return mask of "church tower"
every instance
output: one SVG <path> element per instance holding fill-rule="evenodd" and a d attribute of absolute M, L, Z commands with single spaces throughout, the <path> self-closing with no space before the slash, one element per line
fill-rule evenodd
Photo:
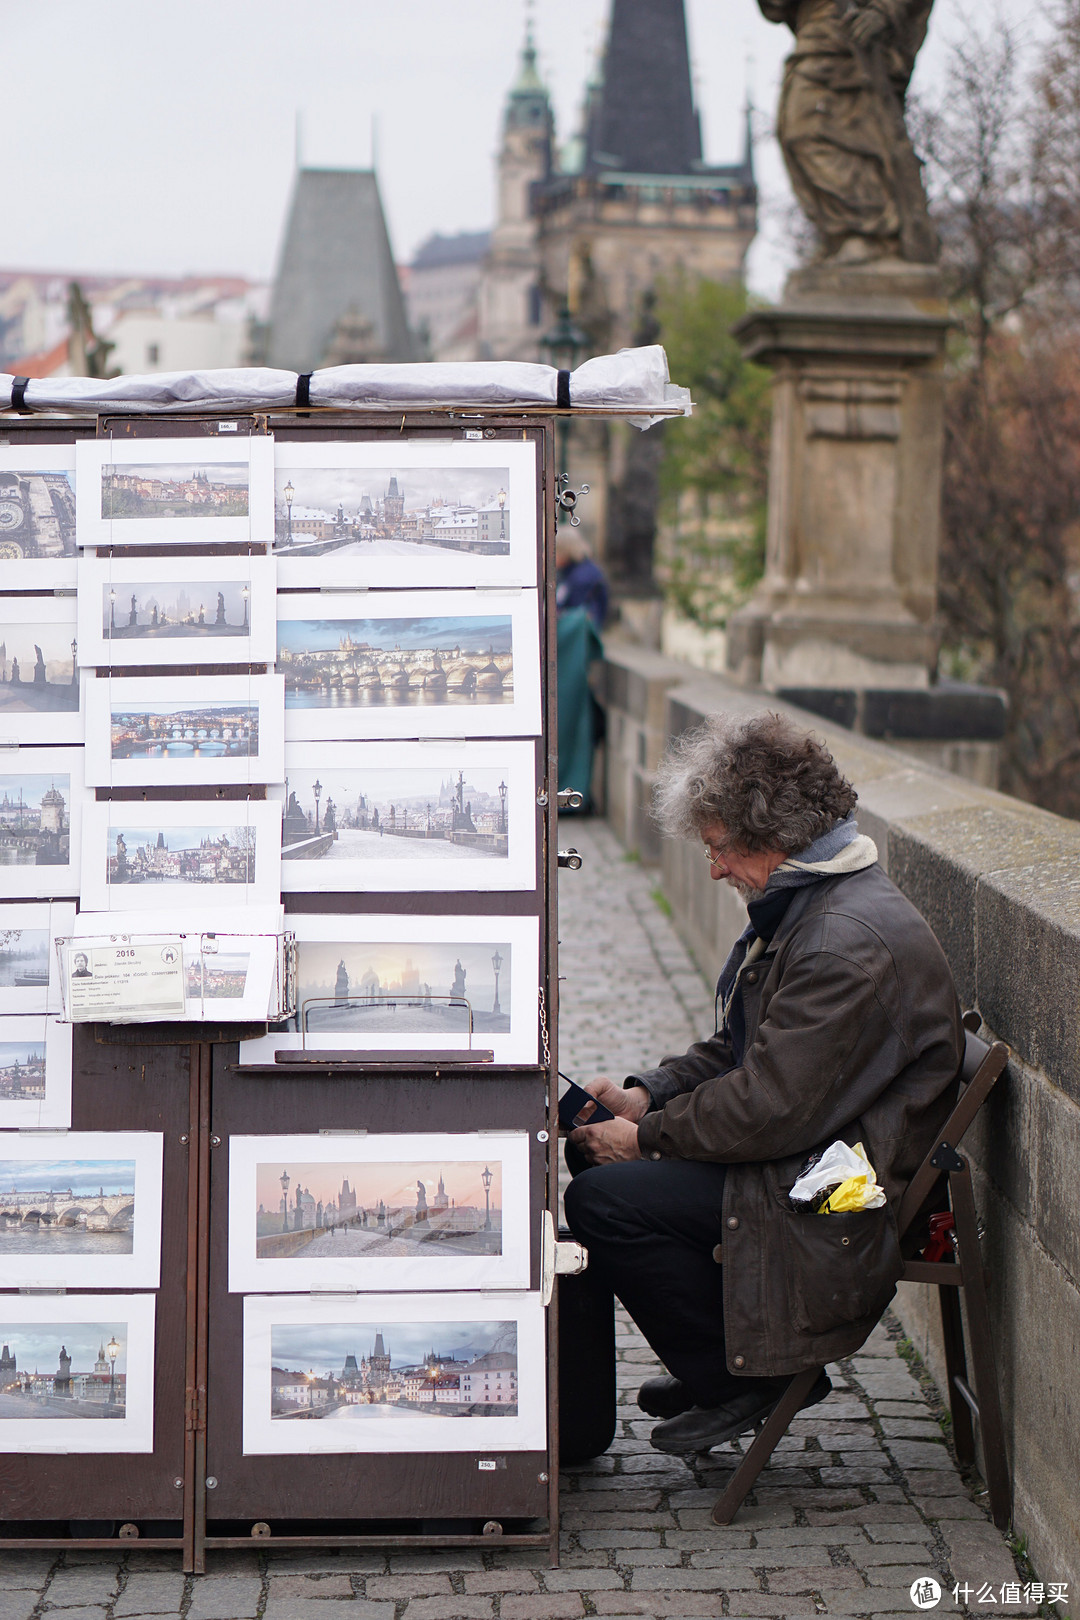
<path fill-rule="evenodd" d="M 537 69 L 537 60 L 530 22 L 521 54 L 518 73 L 506 103 L 497 175 L 497 216 L 480 291 L 478 357 L 483 358 L 538 359 L 543 312 L 537 272 L 537 231 L 532 209 L 533 187 L 551 176 L 554 124 L 550 101 Z"/>

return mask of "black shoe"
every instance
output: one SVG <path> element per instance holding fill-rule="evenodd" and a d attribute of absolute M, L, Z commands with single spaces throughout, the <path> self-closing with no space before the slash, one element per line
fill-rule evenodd
<path fill-rule="evenodd" d="M 645 1381 L 639 1389 L 637 1400 L 640 1409 L 648 1415 L 663 1419 L 671 1419 L 693 1408 L 694 1404 L 693 1396 L 682 1381 L 671 1376 L 658 1376 Z"/>
<path fill-rule="evenodd" d="M 735 1395 L 722 1406 L 709 1409 L 693 1407 L 657 1425 L 651 1433 L 651 1445 L 659 1451 L 676 1454 L 690 1454 L 706 1451 L 723 1442 L 734 1439 L 765 1421 L 778 1403 L 784 1387 L 768 1389 L 759 1384 Z M 801 1404 L 800 1410 L 818 1403 L 832 1390 L 831 1379 L 823 1372 Z"/>

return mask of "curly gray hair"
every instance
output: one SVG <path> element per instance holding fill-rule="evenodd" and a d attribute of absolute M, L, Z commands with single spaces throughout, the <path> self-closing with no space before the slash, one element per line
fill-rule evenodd
<path fill-rule="evenodd" d="M 705 828 L 718 822 L 725 827 L 735 846 L 748 853 L 779 850 L 789 856 L 805 848 L 849 815 L 857 802 L 856 792 L 841 774 L 823 743 L 778 713 L 745 717 L 720 714 L 678 740 L 661 762 L 656 779 L 653 814 L 665 833 L 674 838 L 700 838 Z"/>

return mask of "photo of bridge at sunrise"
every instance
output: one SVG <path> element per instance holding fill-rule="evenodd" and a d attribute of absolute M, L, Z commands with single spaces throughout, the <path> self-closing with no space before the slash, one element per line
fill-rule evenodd
<path fill-rule="evenodd" d="M 11 1255 L 57 1256 L 132 1254 L 135 1213 L 135 1162 L 130 1160 L 42 1160 L 0 1160 L 0 1260 Z"/>
<path fill-rule="evenodd" d="M 280 620 L 278 627 L 278 671 L 285 675 L 286 709 L 378 706 L 468 706 L 512 703 L 514 694 L 514 664 L 510 615 L 488 617 L 404 618 L 345 620 Z"/>

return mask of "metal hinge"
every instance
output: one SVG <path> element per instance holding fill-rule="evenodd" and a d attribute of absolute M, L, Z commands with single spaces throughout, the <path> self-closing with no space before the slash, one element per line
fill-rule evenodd
<path fill-rule="evenodd" d="M 575 1241 L 558 1241 L 554 1219 L 550 1210 L 545 1210 L 543 1215 L 542 1238 L 542 1302 L 545 1307 L 550 1304 L 554 1288 L 556 1275 L 578 1275 L 588 1267 L 588 1254 L 581 1244 Z"/>
<path fill-rule="evenodd" d="M 188 1388 L 186 1392 L 185 1413 L 185 1428 L 187 1432 L 206 1432 L 206 1390 L 204 1385 L 193 1388 Z"/>

